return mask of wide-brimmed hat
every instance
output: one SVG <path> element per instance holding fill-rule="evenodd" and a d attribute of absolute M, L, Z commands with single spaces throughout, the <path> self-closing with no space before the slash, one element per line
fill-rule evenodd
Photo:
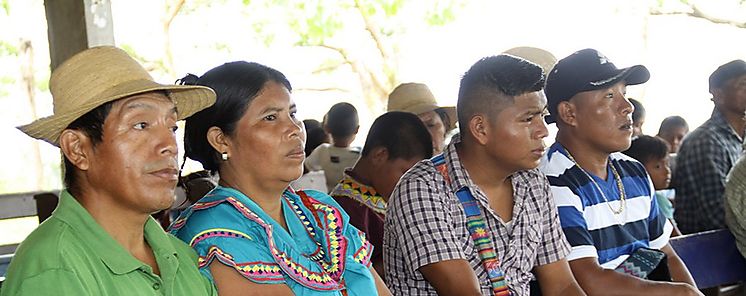
<path fill-rule="evenodd" d="M 548 124 L 556 122 L 557 107 L 560 102 L 569 100 L 575 95 L 581 92 L 603 89 L 607 88 L 623 80 L 626 85 L 635 85 L 647 82 L 650 77 L 649 71 L 643 64 L 619 69 L 604 55 L 594 49 L 582 49 L 560 60 L 554 67 L 548 75 L 545 89 L 550 115 L 544 118 Z"/>
<path fill-rule="evenodd" d="M 431 91 L 425 84 L 419 83 L 404 83 L 397 86 L 390 94 L 388 98 L 387 111 L 400 111 L 412 113 L 417 115 L 436 110 L 441 110 L 447 114 L 449 121 L 448 123 L 450 128 L 454 128 L 457 120 L 456 108 L 452 106 L 448 106 L 444 107 L 438 106 L 437 101 Z"/>
<path fill-rule="evenodd" d="M 508 54 L 519 57 L 534 63 L 540 66 L 543 70 L 545 75 L 548 75 L 551 70 L 557 63 L 557 58 L 553 54 L 546 50 L 539 48 L 527 46 L 522 46 L 509 49 L 502 53 Z"/>
<path fill-rule="evenodd" d="M 57 146 L 61 132 L 74 121 L 97 107 L 109 102 L 135 95 L 153 91 L 165 91 L 176 106 L 179 120 L 183 119 L 215 103 L 215 93 L 210 88 L 199 86 L 165 85 L 156 83 L 146 70 L 123 50 L 112 46 L 101 46 L 87 49 L 75 55 L 64 62 L 52 73 L 49 84 L 50 89 L 53 99 L 53 115 L 39 119 L 29 124 L 17 127 L 23 132 L 34 138 L 43 140 Z"/>

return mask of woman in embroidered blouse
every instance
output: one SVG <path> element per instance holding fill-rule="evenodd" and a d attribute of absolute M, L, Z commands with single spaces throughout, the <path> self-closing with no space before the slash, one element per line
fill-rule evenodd
<path fill-rule="evenodd" d="M 331 197 L 318 191 L 294 192 L 288 184 L 302 175 L 303 168 L 305 133 L 301 121 L 295 117 L 296 107 L 290 95 L 291 85 L 280 71 L 255 63 L 233 62 L 212 69 L 199 78 L 190 74 L 181 83 L 212 87 L 218 96 L 215 104 L 189 118 L 185 131 L 185 156 L 200 162 L 205 169 L 219 173 L 220 179 L 218 186 L 181 215 L 171 227 L 171 232 L 192 246 L 198 252 L 200 272 L 215 283 L 220 295 L 386 295 L 391 295 L 369 262 L 372 249 L 364 234 L 349 224 L 349 217 Z"/>

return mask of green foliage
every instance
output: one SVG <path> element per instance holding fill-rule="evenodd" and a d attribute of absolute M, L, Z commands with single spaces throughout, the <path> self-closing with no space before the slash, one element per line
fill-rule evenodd
<path fill-rule="evenodd" d="M 45 77 L 36 79 L 35 84 L 36 89 L 42 92 L 45 92 L 49 90 L 49 81 L 50 77 L 48 76 Z"/>
<path fill-rule="evenodd" d="M 427 12 L 425 16 L 425 20 L 428 25 L 433 26 L 443 26 L 455 20 L 455 10 L 459 7 L 464 5 L 459 1 L 451 0 L 439 0 L 434 2 L 434 4 Z"/>
<path fill-rule="evenodd" d="M 338 10 L 331 9 L 332 6 L 325 6 L 323 0 L 318 0 L 314 1 L 300 1 L 295 3 L 289 24 L 293 31 L 298 34 L 298 40 L 295 45 L 306 46 L 324 44 L 327 39 L 332 37 L 343 27 Z"/>
<path fill-rule="evenodd" d="M 384 0 L 380 1 L 381 10 L 382 10 L 385 16 L 390 17 L 396 16 L 403 5 L 405 1 L 399 0 Z"/>
<path fill-rule="evenodd" d="M 0 56 L 6 56 L 10 55 L 14 56 L 18 56 L 19 52 L 18 48 L 12 44 L 8 42 L 1 40 L 0 41 Z"/>
<path fill-rule="evenodd" d="M 6 14 L 7 15 L 9 16 L 10 14 L 10 7 L 9 0 L 2 0 L 1 2 L 0 0 L 0 5 Z"/>

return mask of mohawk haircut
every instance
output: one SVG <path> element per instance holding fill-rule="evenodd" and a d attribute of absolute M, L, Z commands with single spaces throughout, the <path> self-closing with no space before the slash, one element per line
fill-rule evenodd
<path fill-rule="evenodd" d="M 488 117 L 492 117 L 501 111 L 507 103 L 514 104 L 514 97 L 527 93 L 539 91 L 544 88 L 546 78 L 541 67 L 529 61 L 507 54 L 501 54 L 480 59 L 462 77 L 458 96 L 457 109 L 459 124 L 462 133 L 466 131 L 462 129 L 468 128 L 468 122 L 475 114 L 487 114 Z"/>

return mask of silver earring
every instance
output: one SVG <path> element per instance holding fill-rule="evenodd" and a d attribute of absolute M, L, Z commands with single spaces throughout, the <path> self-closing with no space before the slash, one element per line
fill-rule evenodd
<path fill-rule="evenodd" d="M 223 152 L 221 155 L 223 161 L 227 161 L 229 157 L 227 152 Z"/>

